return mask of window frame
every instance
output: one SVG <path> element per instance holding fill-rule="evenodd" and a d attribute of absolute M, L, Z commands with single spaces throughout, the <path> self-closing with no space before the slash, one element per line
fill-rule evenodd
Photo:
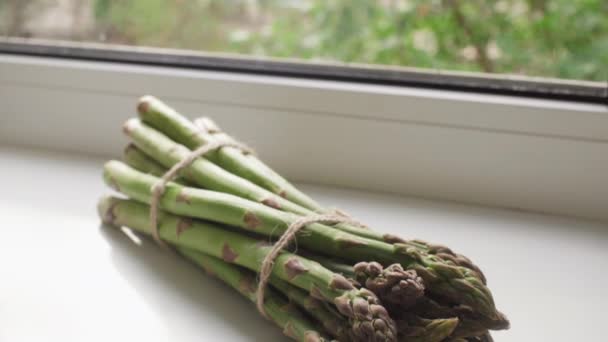
<path fill-rule="evenodd" d="M 135 115 L 136 98 L 147 93 L 154 94 L 190 117 L 208 115 L 237 137 L 256 147 L 262 158 L 291 180 L 531 211 L 608 220 L 604 202 L 608 195 L 608 108 L 606 104 L 391 85 L 316 79 L 154 65 L 132 61 L 128 63 L 72 58 L 0 53 L 0 143 L 118 158 L 126 141 L 120 131 L 121 123 Z"/>
<path fill-rule="evenodd" d="M 0 39 L 0 53 L 32 56 L 62 58 L 107 62 L 130 63 L 141 65 L 242 73 L 261 75 L 382 85 L 389 85 L 453 91 L 569 101 L 608 104 L 608 82 L 594 82 L 499 74 L 470 73 L 464 72 L 375 65 L 328 63 L 314 63 L 292 59 L 281 59 L 231 54 L 217 54 L 193 51 L 107 44 L 36 39 L 9 38 Z"/>

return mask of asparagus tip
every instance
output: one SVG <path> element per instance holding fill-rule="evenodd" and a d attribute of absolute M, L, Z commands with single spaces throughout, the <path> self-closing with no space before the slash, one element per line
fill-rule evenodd
<path fill-rule="evenodd" d="M 399 306 L 401 309 L 405 309 L 413 305 L 417 299 L 424 295 L 425 288 L 422 278 L 418 276 L 415 270 L 404 270 L 400 264 L 393 264 L 385 268 L 380 264 L 376 262 L 359 262 L 354 267 L 356 280 L 373 292 L 384 302 Z"/>
<path fill-rule="evenodd" d="M 351 332 L 354 341 L 368 341 L 372 340 L 385 341 L 396 341 L 397 329 L 394 322 L 384 307 L 380 305 L 378 298 L 370 291 L 366 289 L 361 289 L 357 290 L 352 290 L 335 299 L 334 303 L 339 312 L 348 317 L 351 323 Z"/>

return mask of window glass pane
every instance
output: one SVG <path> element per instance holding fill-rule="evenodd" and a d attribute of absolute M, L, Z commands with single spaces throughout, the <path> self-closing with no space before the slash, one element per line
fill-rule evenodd
<path fill-rule="evenodd" d="M 139 1 L 117 0 L 0 0 L 0 33 L 5 36 L 44 38 L 172 48 L 251 55 L 258 57 L 277 57 L 302 59 L 316 63 L 331 62 L 357 63 L 523 75 L 569 79 L 603 81 L 608 78 L 608 0 L 393 0 L 155 0 Z"/>

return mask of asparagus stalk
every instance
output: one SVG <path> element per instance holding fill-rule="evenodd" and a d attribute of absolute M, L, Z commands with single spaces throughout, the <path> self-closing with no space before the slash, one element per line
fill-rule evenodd
<path fill-rule="evenodd" d="M 487 288 L 467 269 L 447 264 L 437 257 L 425 254 L 410 246 L 399 244 L 393 245 L 378 241 L 366 239 L 319 224 L 310 224 L 299 232 L 298 237 L 299 243 L 306 248 L 352 261 L 375 260 L 385 264 L 400 263 L 406 268 L 415 270 L 424 280 L 429 291 L 446 298 L 453 302 L 469 306 L 479 313 L 493 318 L 496 312 L 491 294 Z M 260 204 L 227 194 L 181 186 L 175 183 L 169 183 L 160 201 L 160 207 L 175 214 L 206 219 L 243 228 L 256 233 L 271 236 L 281 235 L 292 221 L 297 220 L 297 215 L 277 210 Z M 119 162 L 111 161 L 106 164 L 104 170 L 104 178 L 109 185 L 135 199 L 146 203 L 150 202 L 152 186 L 159 180 L 154 176 L 143 174 Z"/>
<path fill-rule="evenodd" d="M 306 342 L 320 342 L 329 341 L 329 338 L 323 336 L 317 331 L 313 323 L 308 320 L 298 309 L 290 304 L 270 288 L 266 293 L 264 304 L 265 311 L 270 320 L 282 329 L 283 333 L 287 336 L 297 341 Z M 179 253 L 196 264 L 202 267 L 207 273 L 216 277 L 237 291 L 252 302 L 256 303 L 255 288 L 255 275 L 250 272 L 216 258 L 185 248 L 178 248 Z"/>
<path fill-rule="evenodd" d="M 273 207 L 301 214 L 311 214 L 309 210 L 291 202 L 245 179 L 234 175 L 211 162 L 205 158 L 197 158 L 192 164 L 181 171 L 180 175 L 201 187 L 232 194 Z M 174 142 L 166 136 L 136 119 L 130 119 L 123 125 L 123 131 L 132 139 L 136 146 L 159 163 L 168 168 L 186 158 L 191 152 L 188 148 Z"/>
<path fill-rule="evenodd" d="M 480 269 L 467 258 L 459 254 L 452 252 L 449 248 L 439 245 L 430 244 L 419 240 L 404 240 L 389 234 L 382 234 L 369 230 L 358 227 L 342 224 L 338 224 L 331 227 L 342 230 L 361 237 L 365 237 L 373 240 L 382 241 L 393 244 L 397 243 L 413 247 L 425 253 L 438 256 L 452 265 L 464 267 L 469 269 L 485 284 L 485 278 Z M 136 146 L 133 144 L 129 144 L 124 152 L 123 160 L 132 167 L 143 172 L 157 176 L 161 176 L 168 170 L 149 157 Z M 188 185 L 191 184 L 186 180 L 181 178 L 176 180 L 177 183 Z M 299 210 L 294 213 L 301 213 Z M 214 125 L 209 123 L 206 125 Z"/>
<path fill-rule="evenodd" d="M 357 289 L 343 277 L 324 268 L 317 263 L 290 253 L 284 252 L 275 261 L 275 266 L 272 271 L 272 275 L 309 292 L 313 296 L 333 304 L 341 314 L 348 318 L 350 327 L 355 341 L 395 341 L 396 331 L 394 323 L 373 293 L 364 289 Z M 261 262 L 270 251 L 272 247 L 260 241 L 213 224 L 193 220 L 164 213 L 159 214 L 159 234 L 162 239 L 177 246 L 188 248 L 207 254 L 258 272 L 261 266 Z M 99 215 L 104 222 L 116 226 L 126 226 L 150 236 L 149 207 L 131 200 L 123 200 L 106 196 L 98 204 Z"/>
<path fill-rule="evenodd" d="M 246 155 L 234 148 L 226 147 L 209 154 L 207 158 L 225 169 L 267 189 L 274 193 L 311 210 L 321 209 L 318 204 L 296 188 L 253 155 Z M 159 100 L 151 96 L 144 96 L 139 101 L 137 108 L 141 119 L 148 124 L 162 131 L 174 140 L 192 149 L 204 145 L 213 140 L 212 136 L 204 133 L 189 120 Z"/>

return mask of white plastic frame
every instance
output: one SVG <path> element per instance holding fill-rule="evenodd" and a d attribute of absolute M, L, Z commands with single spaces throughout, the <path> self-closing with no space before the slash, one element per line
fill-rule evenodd
<path fill-rule="evenodd" d="M 137 98 L 144 94 L 154 94 L 190 117 L 210 115 L 226 130 L 255 147 L 266 161 L 290 179 L 321 184 L 334 185 L 534 211 L 554 213 L 606 220 L 608 216 L 608 107 L 599 105 L 387 86 L 142 66 L 125 64 L 0 55 L 0 142 L 118 157 L 126 141 L 120 130 L 121 123 L 133 114 Z"/>

